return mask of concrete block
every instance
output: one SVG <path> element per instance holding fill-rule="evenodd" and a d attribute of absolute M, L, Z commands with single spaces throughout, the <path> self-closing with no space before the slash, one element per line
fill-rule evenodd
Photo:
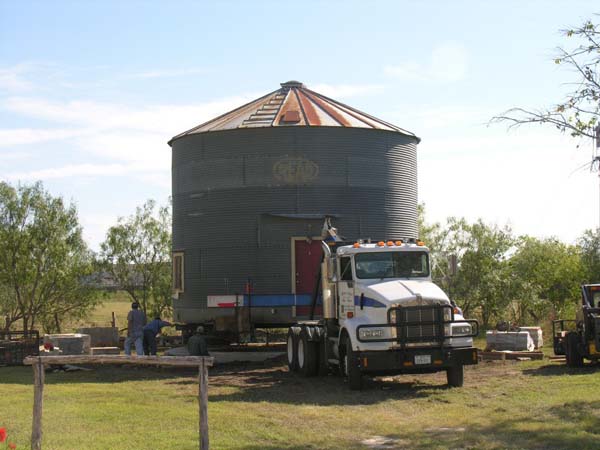
<path fill-rule="evenodd" d="M 489 350 L 499 350 L 522 351 L 533 351 L 535 348 L 531 335 L 526 331 L 512 332 L 488 331 L 486 334 L 486 348 Z"/>
<path fill-rule="evenodd" d="M 114 327 L 88 327 L 77 329 L 78 333 L 91 335 L 91 347 L 111 347 L 119 345 L 119 337 L 118 328 Z"/>
<path fill-rule="evenodd" d="M 91 339 L 90 335 L 77 333 L 75 334 L 53 334 L 44 336 L 44 343 L 51 343 L 54 347 L 58 347 L 62 352 L 63 355 L 74 355 L 89 354 L 90 352 L 91 344 L 90 346 Z"/>
<path fill-rule="evenodd" d="M 538 349 L 542 347 L 543 345 L 543 336 L 542 329 L 539 327 L 519 327 L 518 331 L 524 331 L 529 333 L 533 341 L 535 348 Z"/>

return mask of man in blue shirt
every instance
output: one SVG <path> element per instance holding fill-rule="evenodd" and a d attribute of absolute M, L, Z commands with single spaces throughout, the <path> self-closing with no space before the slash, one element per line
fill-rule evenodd
<path fill-rule="evenodd" d="M 158 316 L 156 318 L 143 327 L 143 334 L 144 354 L 156 356 L 157 350 L 156 335 L 160 333 L 162 328 L 166 326 L 172 326 L 172 324 L 168 322 L 164 321 Z"/>

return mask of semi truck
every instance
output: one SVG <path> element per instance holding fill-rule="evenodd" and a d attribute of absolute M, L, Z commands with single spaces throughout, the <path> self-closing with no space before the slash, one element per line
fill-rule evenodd
<path fill-rule="evenodd" d="M 448 386 L 462 387 L 464 376 L 463 366 L 478 363 L 477 349 L 472 346 L 479 329 L 477 320 L 466 320 L 460 308 L 432 281 L 429 250 L 423 242 L 417 239 L 401 240 L 344 242 L 333 227 L 328 227 L 326 237 L 321 241 L 323 256 L 319 273 L 318 289 L 320 293 L 315 289 L 313 305 L 318 297 L 322 299 L 323 313 L 321 319 L 300 321 L 289 327 L 287 335 L 287 362 L 290 370 L 308 376 L 338 372 L 348 380 L 349 387 L 354 390 L 362 389 L 363 375 L 389 375 L 446 371 Z"/>

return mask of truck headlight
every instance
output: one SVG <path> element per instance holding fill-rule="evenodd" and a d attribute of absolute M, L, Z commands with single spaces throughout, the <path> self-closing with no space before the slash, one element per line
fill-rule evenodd
<path fill-rule="evenodd" d="M 451 328 L 451 334 L 453 337 L 462 336 L 467 336 L 472 334 L 472 328 L 470 324 L 462 324 L 458 325 L 453 325 Z"/>
<path fill-rule="evenodd" d="M 383 338 L 384 332 L 383 328 L 360 328 L 359 331 L 359 336 L 360 338 L 365 340 L 370 339 L 376 339 Z"/>

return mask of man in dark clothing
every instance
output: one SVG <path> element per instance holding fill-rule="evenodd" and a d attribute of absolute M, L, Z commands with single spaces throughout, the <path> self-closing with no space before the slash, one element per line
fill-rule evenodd
<path fill-rule="evenodd" d="M 204 333 L 204 327 L 198 326 L 194 335 L 189 338 L 187 346 L 190 356 L 210 356 L 207 345 L 206 341 L 203 335 Z"/>
<path fill-rule="evenodd" d="M 151 355 L 156 356 L 157 350 L 156 335 L 160 333 L 162 328 L 166 326 L 171 326 L 172 324 L 168 322 L 161 320 L 161 318 L 157 316 L 155 319 L 150 322 L 143 328 L 144 355 Z"/>

